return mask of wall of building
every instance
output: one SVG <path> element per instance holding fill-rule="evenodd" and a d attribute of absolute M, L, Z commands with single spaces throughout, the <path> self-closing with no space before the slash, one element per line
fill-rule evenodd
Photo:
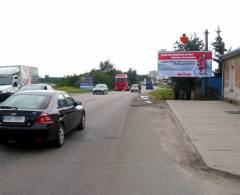
<path fill-rule="evenodd" d="M 240 54 L 237 55 L 224 60 L 224 99 L 227 101 L 235 103 L 240 105 Z"/>

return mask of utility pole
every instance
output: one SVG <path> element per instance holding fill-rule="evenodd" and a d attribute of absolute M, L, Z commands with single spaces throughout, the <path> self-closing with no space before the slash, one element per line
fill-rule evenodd
<path fill-rule="evenodd" d="M 209 96 L 208 95 L 208 79 L 207 78 L 203 78 L 202 80 L 203 84 L 202 82 L 203 95 Z M 209 33 L 207 29 L 205 31 L 205 51 L 208 51 L 208 35 Z"/>
<path fill-rule="evenodd" d="M 205 51 L 208 51 L 208 35 L 209 33 L 207 29 L 205 31 Z"/>

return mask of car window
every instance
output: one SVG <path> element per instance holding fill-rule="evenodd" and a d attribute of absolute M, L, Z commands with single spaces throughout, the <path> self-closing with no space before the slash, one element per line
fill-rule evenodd
<path fill-rule="evenodd" d="M 14 95 L 9 97 L 6 101 L 1 104 L 1 106 L 5 106 L 16 107 L 19 109 L 46 109 L 50 102 L 51 98 L 51 96 L 40 95 L 36 94 L 17 94 L 19 95 Z"/>
<path fill-rule="evenodd" d="M 68 106 L 74 106 L 75 102 L 72 97 L 66 94 L 64 94 L 64 96 L 68 104 Z"/>
<path fill-rule="evenodd" d="M 68 105 L 67 101 L 66 101 L 64 96 L 63 95 L 59 95 L 58 98 L 58 106 L 59 108 L 68 107 Z"/>
<path fill-rule="evenodd" d="M 97 83 L 96 88 L 105 88 L 107 86 L 103 84 L 98 84 Z"/>

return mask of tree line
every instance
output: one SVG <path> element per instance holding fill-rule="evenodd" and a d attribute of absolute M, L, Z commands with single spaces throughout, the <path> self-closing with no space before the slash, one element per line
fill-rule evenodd
<path fill-rule="evenodd" d="M 87 72 L 83 74 L 78 74 L 70 75 L 62 77 L 50 77 L 49 75 L 45 75 L 45 77 L 40 79 L 40 82 L 50 83 L 54 84 L 58 86 L 71 86 L 80 88 L 79 87 L 81 82 L 85 76 L 92 76 L 94 79 L 94 85 L 98 83 L 105 83 L 111 89 L 115 88 L 114 87 L 114 78 L 116 74 L 125 73 L 128 75 L 128 79 L 129 85 L 140 82 L 142 80 L 147 76 L 145 75 L 138 75 L 136 70 L 135 69 L 129 68 L 127 72 L 124 72 L 120 70 L 118 70 L 110 60 L 107 60 L 99 63 L 99 68 L 95 69 L 93 69 L 89 72 Z"/>

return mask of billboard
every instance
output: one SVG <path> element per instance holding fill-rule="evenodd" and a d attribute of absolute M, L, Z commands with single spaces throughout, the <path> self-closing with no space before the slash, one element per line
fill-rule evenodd
<path fill-rule="evenodd" d="M 94 78 L 93 76 L 89 75 L 85 75 L 81 78 L 80 87 L 80 88 L 85 89 L 92 89 L 93 88 Z"/>
<path fill-rule="evenodd" d="M 158 68 L 159 76 L 162 77 L 211 77 L 212 75 L 212 52 L 210 51 L 182 51 L 178 52 L 159 52 L 158 55 Z"/>

